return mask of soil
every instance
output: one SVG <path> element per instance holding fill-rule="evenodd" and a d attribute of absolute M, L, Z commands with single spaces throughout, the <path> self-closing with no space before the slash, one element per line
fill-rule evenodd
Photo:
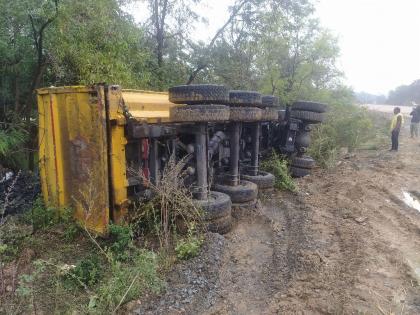
<path fill-rule="evenodd" d="M 298 180 L 298 193 L 278 192 L 262 198 L 259 208 L 236 220 L 233 230 L 224 237 L 224 241 L 216 239 L 221 245 L 210 251 L 204 249 L 202 255 L 197 258 L 207 271 L 200 274 L 204 285 L 198 294 L 188 294 L 196 285 L 189 282 L 185 272 L 196 274 L 197 264 L 187 263 L 188 269 L 178 265 L 171 274 L 167 289 L 161 296 L 150 296 L 141 302 L 141 307 L 134 305 L 137 314 L 146 311 L 151 314 L 420 314 L 420 212 L 404 202 L 404 192 L 411 192 L 411 197 L 420 196 L 420 141 L 408 139 L 408 133 L 404 129 L 400 152 L 394 153 L 385 150 L 365 151 L 345 155 L 335 168 L 327 170 L 315 169 L 311 175 Z M 180 288 L 189 296 L 176 298 Z"/>

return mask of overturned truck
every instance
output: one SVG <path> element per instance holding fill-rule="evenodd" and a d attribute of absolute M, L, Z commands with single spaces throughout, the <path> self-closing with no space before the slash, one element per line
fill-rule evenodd
<path fill-rule="evenodd" d="M 133 201 L 150 196 L 149 183 L 158 184 L 162 171 L 171 159 L 184 161 L 186 173 L 185 183 L 191 189 L 195 202 L 204 210 L 208 228 L 212 232 L 226 233 L 230 230 L 232 222 L 232 207 L 252 206 L 256 201 L 259 190 L 272 189 L 275 180 L 272 174 L 260 170 L 260 158 L 274 150 L 289 157 L 291 174 L 297 177 L 308 175 L 315 163 L 305 152 L 310 143 L 311 124 L 322 123 L 326 109 L 325 104 L 299 101 L 290 106 L 280 106 L 278 98 L 249 91 L 229 91 L 224 85 L 180 85 L 169 89 L 168 93 L 131 90 L 124 90 L 115 85 L 104 85 L 46 88 L 38 90 L 39 126 L 39 160 L 42 191 L 46 203 L 58 208 L 71 206 L 75 209 L 75 217 L 89 229 L 99 234 L 106 234 L 110 222 L 121 223 L 127 220 Z M 133 170 L 142 174 L 141 179 L 133 175 Z"/>

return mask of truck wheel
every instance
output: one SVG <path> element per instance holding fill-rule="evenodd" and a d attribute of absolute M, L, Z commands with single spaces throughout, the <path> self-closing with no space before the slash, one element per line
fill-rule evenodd
<path fill-rule="evenodd" d="M 169 101 L 176 104 L 187 104 L 191 105 L 196 104 L 224 104 L 228 103 L 229 99 L 229 91 L 226 87 L 222 85 L 204 84 L 198 84 L 196 85 L 182 85 L 169 88 Z"/>
<path fill-rule="evenodd" d="M 230 196 L 232 203 L 242 203 L 251 201 L 257 198 L 258 194 L 258 189 L 257 185 L 249 181 L 241 180 L 237 186 L 233 186 L 222 184 L 217 183 L 213 185 L 213 189 L 220 192 L 224 193 Z"/>
<path fill-rule="evenodd" d="M 170 117 L 171 121 L 176 122 L 207 122 L 224 121 L 228 121 L 230 116 L 230 111 L 228 106 L 220 105 L 181 105 L 170 108 Z"/>
<path fill-rule="evenodd" d="M 261 95 L 260 93 L 252 91 L 233 90 L 229 92 L 229 103 L 230 105 L 243 106 L 257 106 L 262 104 Z"/>
<path fill-rule="evenodd" d="M 248 174 L 241 175 L 241 178 L 245 180 L 253 183 L 257 185 L 259 190 L 268 189 L 273 188 L 275 183 L 275 178 L 273 174 L 267 172 L 261 171 L 259 171 L 257 176 L 251 175 L 246 175 Z"/>
<path fill-rule="evenodd" d="M 294 167 L 306 169 L 311 169 L 315 167 L 316 162 L 310 157 L 306 156 L 302 157 L 293 157 L 291 163 L 292 166 Z"/>
<path fill-rule="evenodd" d="M 308 111 L 292 110 L 290 116 L 293 118 L 301 120 L 304 122 L 312 123 L 314 124 L 318 123 L 322 123 L 325 119 L 325 115 L 323 113 L 319 113 Z"/>
<path fill-rule="evenodd" d="M 221 192 L 211 191 L 207 200 L 195 200 L 193 201 L 196 206 L 200 208 L 204 211 L 204 220 L 209 221 L 223 217 L 230 216 L 231 214 L 231 208 L 232 204 L 229 196 Z"/>
<path fill-rule="evenodd" d="M 269 95 L 265 95 L 263 96 L 262 97 L 262 106 L 265 107 L 280 107 L 280 105 L 279 98 L 275 96 Z"/>
<path fill-rule="evenodd" d="M 278 109 L 270 107 L 266 108 L 262 108 L 262 116 L 261 121 L 277 121 L 278 119 Z"/>
<path fill-rule="evenodd" d="M 230 107 L 230 116 L 229 120 L 231 121 L 242 122 L 246 122 L 261 121 L 262 115 L 262 111 L 260 108 L 252 107 Z"/>
<path fill-rule="evenodd" d="M 223 217 L 207 222 L 207 230 L 214 233 L 225 234 L 229 232 L 232 228 L 232 217 L 233 216 L 230 215 Z"/>
<path fill-rule="evenodd" d="M 290 172 L 292 176 L 292 177 L 299 178 L 304 177 L 308 175 L 310 175 L 310 169 L 300 168 L 292 166 L 291 168 L 290 166 Z"/>
<path fill-rule="evenodd" d="M 307 111 L 319 113 L 323 113 L 327 111 L 328 107 L 326 104 L 314 102 L 306 101 L 298 101 L 292 104 L 292 110 Z"/>

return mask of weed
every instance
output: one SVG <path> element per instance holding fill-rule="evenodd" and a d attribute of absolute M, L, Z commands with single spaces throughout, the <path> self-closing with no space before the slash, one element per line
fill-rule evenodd
<path fill-rule="evenodd" d="M 157 260 L 156 255 L 152 252 L 144 250 L 139 250 L 132 262 L 126 265 L 117 261 L 113 262 L 109 271 L 111 276 L 107 278 L 102 282 L 97 290 L 95 295 L 91 297 L 89 307 L 99 313 L 103 313 L 112 311 L 115 312 L 124 303 L 140 296 L 146 289 L 156 293 L 161 289 L 162 283 L 157 274 Z"/>
<path fill-rule="evenodd" d="M 127 260 L 129 257 L 129 250 L 134 247 L 133 242 L 133 233 L 132 229 L 128 226 L 114 225 L 109 225 L 108 232 L 109 230 L 109 236 L 112 243 L 108 248 L 114 258 L 118 260 Z"/>
<path fill-rule="evenodd" d="M 190 156 L 186 157 L 180 161 L 176 162 L 175 157 L 172 155 L 162 172 L 159 181 L 155 184 L 149 181 L 144 175 L 133 172 L 132 173 L 137 175 L 141 181 L 145 182 L 152 191 L 154 195 L 153 199 L 145 204 L 141 202 L 132 219 L 137 226 L 149 224 L 159 237 L 162 246 L 168 247 L 170 240 L 171 229 L 175 227 L 175 222 L 179 220 L 188 224 L 194 222 L 198 224 L 201 222 L 202 216 L 201 210 L 194 204 L 191 193 L 184 185 L 184 181 L 186 174 L 184 168 Z"/>
<path fill-rule="evenodd" d="M 64 277 L 64 281 L 66 281 L 74 285 L 80 285 L 80 282 L 87 286 L 87 287 L 91 287 L 96 284 L 99 280 L 103 272 L 101 264 L 98 255 L 92 255 L 79 261 L 75 267 L 71 269 L 66 273 Z M 75 281 L 76 278 L 79 281 Z"/>
<path fill-rule="evenodd" d="M 196 235 L 194 225 L 192 225 L 189 229 L 187 238 L 179 240 L 176 245 L 175 250 L 178 259 L 182 259 L 183 260 L 192 258 L 198 255 L 200 249 L 203 243 L 203 239 L 200 235 Z"/>
<path fill-rule="evenodd" d="M 261 168 L 266 171 L 272 173 L 275 177 L 275 188 L 284 190 L 295 191 L 296 187 L 294 182 L 289 172 L 288 163 L 286 159 L 274 152 L 273 151 L 272 156 L 261 162 Z"/>
<path fill-rule="evenodd" d="M 37 230 L 52 226 L 58 222 L 57 217 L 57 212 L 55 208 L 45 206 L 41 198 L 35 200 L 32 210 L 24 216 L 28 223 L 32 224 L 35 230 Z"/>

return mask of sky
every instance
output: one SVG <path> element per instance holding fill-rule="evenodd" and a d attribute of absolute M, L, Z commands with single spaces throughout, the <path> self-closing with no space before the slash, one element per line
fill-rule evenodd
<path fill-rule="evenodd" d="M 403 84 L 409 84 L 420 78 L 420 0 L 317 0 L 316 7 L 316 15 L 321 19 L 321 25 L 331 30 L 339 39 L 341 53 L 338 63 L 339 68 L 345 72 L 345 82 L 359 92 L 363 91 L 374 94 L 386 94 L 391 90 Z M 234 0 L 203 0 L 200 6 L 199 12 L 203 12 L 208 21 L 208 25 L 199 25 L 195 32 L 194 37 L 205 40 L 211 37 L 215 32 L 226 20 L 228 16 L 227 6 Z M 133 14 L 137 21 L 143 21 L 147 15 L 144 5 L 137 3 L 136 7 L 132 7 L 128 11 Z"/>

